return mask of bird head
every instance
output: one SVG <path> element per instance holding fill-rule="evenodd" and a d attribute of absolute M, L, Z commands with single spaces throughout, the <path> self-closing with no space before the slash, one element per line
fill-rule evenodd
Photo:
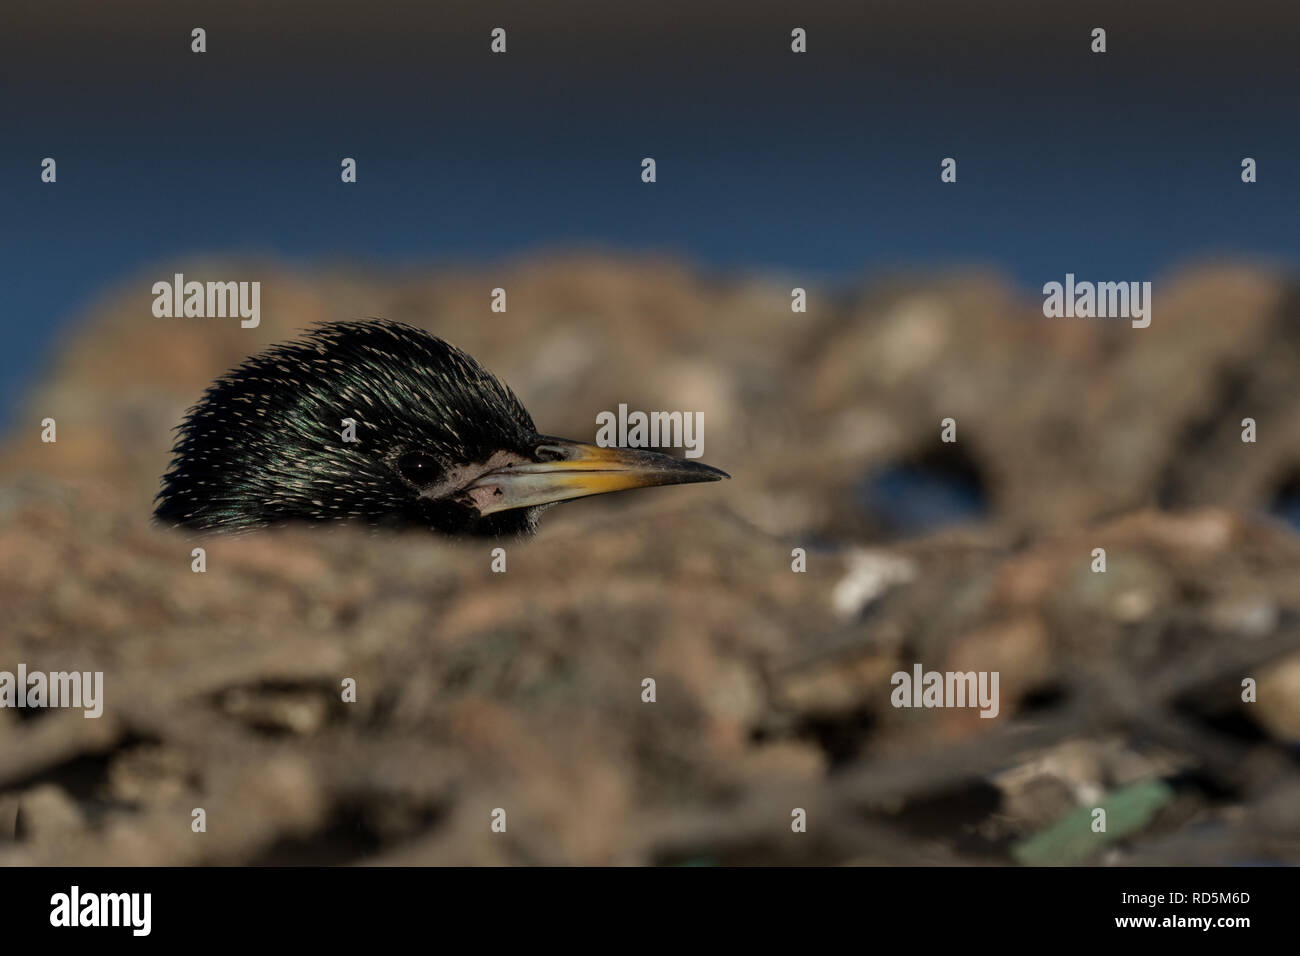
<path fill-rule="evenodd" d="M 718 480 L 728 475 L 709 466 L 649 451 L 603 447 L 542 435 L 514 393 L 463 351 L 420 329 L 388 320 L 320 324 L 298 342 L 276 346 L 254 357 L 213 384 L 182 422 L 154 515 L 160 523 L 203 530 L 244 530 L 292 522 L 356 521 L 386 527 L 418 526 L 453 535 L 520 535 L 534 532 L 540 511 L 560 501 L 640 487 Z"/>

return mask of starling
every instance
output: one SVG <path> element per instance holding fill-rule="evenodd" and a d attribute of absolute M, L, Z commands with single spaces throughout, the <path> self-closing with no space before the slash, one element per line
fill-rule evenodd
<path fill-rule="evenodd" d="M 357 521 L 378 527 L 424 527 L 449 535 L 525 535 L 534 533 L 540 511 L 563 500 L 639 487 L 719 480 L 729 475 L 706 465 L 650 451 L 602 447 L 541 435 L 515 394 L 465 352 L 418 328 L 391 320 L 318 324 L 300 341 L 271 347 L 213 383 L 179 426 L 172 462 L 161 483 L 154 517 L 162 524 L 199 530 L 241 531 L 295 522 Z"/>

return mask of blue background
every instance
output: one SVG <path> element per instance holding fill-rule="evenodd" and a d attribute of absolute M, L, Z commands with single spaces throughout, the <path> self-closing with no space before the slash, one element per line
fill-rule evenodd
<path fill-rule="evenodd" d="M 1220 255 L 1291 266 L 1296 260 L 1297 77 L 1292 63 L 1296 13 L 1274 4 L 1235 4 L 1231 21 L 1194 2 L 1170 25 L 1158 13 L 1101 3 L 1080 16 L 1009 1 L 970 12 L 950 2 L 846 11 L 843 4 L 661 5 L 645 12 L 558 3 L 549 17 L 527 5 L 300 5 L 266 13 L 246 4 L 128 4 L 114 12 L 74 3 L 80 18 L 58 19 L 43 5 L 21 4 L 5 51 L 3 147 L 0 151 L 0 253 L 4 282 L 0 398 L 5 408 L 38 373 L 62 327 L 121 282 L 151 284 L 188 256 L 261 255 L 308 266 L 446 267 L 574 246 L 674 254 L 707 270 L 780 273 L 847 287 L 889 270 L 990 266 L 1032 291 L 1064 275 L 1137 280 Z M 509 54 L 490 55 L 487 34 L 497 24 L 509 28 Z M 1109 28 L 1109 53 L 1091 55 L 1088 32 L 1099 22 Z M 189 29 L 201 23 L 210 31 L 206 55 L 189 52 Z M 342 185 L 338 165 L 345 155 L 359 159 L 359 183 Z M 808 28 L 810 53 L 789 53 L 790 26 Z M 958 184 L 941 184 L 938 165 L 945 155 L 958 159 Z M 1240 183 L 1242 156 L 1258 159 L 1260 182 Z M 658 183 L 640 183 L 641 157 L 657 158 Z M 40 183 L 40 160 L 58 160 L 58 184 Z"/>

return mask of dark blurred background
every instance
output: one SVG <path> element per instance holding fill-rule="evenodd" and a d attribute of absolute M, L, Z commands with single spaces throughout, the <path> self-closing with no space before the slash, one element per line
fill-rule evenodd
<path fill-rule="evenodd" d="M 1295 183 L 1300 143 L 1294 112 L 1300 81 L 1294 67 L 1300 9 L 1287 2 L 1046 4 L 1035 2 L 681 2 L 637 4 L 499 2 L 42 2 L 13 0 L 5 5 L 0 84 L 4 137 L 0 174 L 6 348 L 0 354 L 0 395 L 7 407 L 47 354 L 53 334 L 112 284 L 183 255 L 240 252 L 305 263 L 410 265 L 487 261 L 576 245 L 671 253 L 705 268 L 844 282 L 884 269 L 968 263 L 993 266 L 1031 291 L 1071 270 L 1082 276 L 1146 278 L 1191 259 L 1228 254 L 1290 262 L 1297 251 Z M 1259 161 L 1260 182 L 1243 189 L 1238 164 L 1248 154 Z M 39 162 L 48 155 L 59 161 L 56 189 L 39 182 Z M 648 188 L 638 178 L 644 155 L 658 160 L 659 182 Z M 488 54 L 489 31 L 508 28 L 508 55 Z M 958 186 L 939 183 L 939 160 L 958 158 Z M 790 29 L 807 28 L 810 53 L 790 54 Z M 339 183 L 343 156 L 359 159 L 359 183 Z M 1105 56 L 1088 52 L 1093 26 L 1109 31 Z M 208 29 L 208 53 L 189 52 L 193 26 Z"/>

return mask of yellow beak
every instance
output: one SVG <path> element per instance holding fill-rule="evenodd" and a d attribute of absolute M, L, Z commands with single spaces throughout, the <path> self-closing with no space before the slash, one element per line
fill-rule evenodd
<path fill-rule="evenodd" d="M 726 473 L 708 465 L 655 452 L 622 448 L 610 448 L 547 437 L 538 450 L 541 455 L 554 456 L 552 460 L 509 465 L 484 474 L 466 488 L 482 514 L 547 504 L 588 496 L 643 487 L 718 480 L 731 477 Z"/>

